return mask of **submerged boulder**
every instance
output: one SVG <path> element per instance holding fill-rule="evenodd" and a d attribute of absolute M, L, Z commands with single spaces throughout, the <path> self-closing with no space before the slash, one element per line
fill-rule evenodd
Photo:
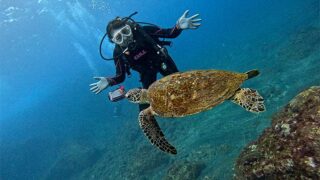
<path fill-rule="evenodd" d="M 165 177 L 163 178 L 166 180 L 192 180 L 198 178 L 202 170 L 204 169 L 205 165 L 204 163 L 200 162 L 195 162 L 183 161 L 181 162 L 175 163 L 174 165 L 170 167 Z"/>
<path fill-rule="evenodd" d="M 315 52 L 319 52 L 320 40 L 320 28 L 316 27 L 309 27 L 307 28 L 302 30 L 295 34 L 291 36 L 289 40 L 284 47 L 281 47 L 278 53 L 278 58 L 282 60 L 291 60 L 289 61 L 300 60 L 306 58 Z"/>
<path fill-rule="evenodd" d="M 154 153 L 153 149 L 148 146 L 143 145 L 138 147 L 138 153 L 134 154 L 131 158 L 132 158 L 130 165 L 125 168 L 126 173 L 122 175 L 127 179 L 150 179 L 145 175 L 152 173 L 152 172 L 157 170 L 159 167 L 166 166 L 170 159 L 170 157 L 160 151 L 155 151 Z"/>
<path fill-rule="evenodd" d="M 240 179 L 320 179 L 320 86 L 314 86 L 299 94 L 280 112 L 273 118 L 271 127 L 265 130 L 258 140 L 248 145 L 243 151 L 238 158 L 235 167 L 235 178 Z"/>
<path fill-rule="evenodd" d="M 79 179 L 77 178 L 76 178 L 80 173 L 89 167 L 96 163 L 96 162 L 100 157 L 102 153 L 100 150 L 92 148 L 88 146 L 81 145 L 76 143 L 68 145 L 68 146 L 62 154 L 57 160 L 56 162 L 50 170 L 46 178 L 44 178 L 48 180 L 65 179 Z"/>

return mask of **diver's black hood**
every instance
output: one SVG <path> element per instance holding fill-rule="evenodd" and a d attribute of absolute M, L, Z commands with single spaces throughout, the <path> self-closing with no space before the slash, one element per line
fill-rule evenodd
<path fill-rule="evenodd" d="M 110 42 L 112 38 L 111 33 L 112 30 L 120 27 L 126 25 L 129 21 L 130 19 L 133 23 L 134 21 L 131 17 L 137 14 L 137 12 L 135 12 L 130 15 L 130 16 L 122 18 L 118 17 L 117 17 L 113 20 L 109 22 L 106 28 L 106 32 L 102 38 L 100 42 L 99 51 L 101 58 L 105 60 L 112 60 L 115 58 L 106 58 L 102 53 L 102 46 L 104 39 L 108 36 Z M 131 24 L 130 27 L 132 28 Z"/>
<path fill-rule="evenodd" d="M 111 34 L 112 30 L 121 28 L 122 27 L 126 25 L 128 23 L 126 23 L 118 17 L 108 23 L 107 27 L 106 28 L 106 32 L 108 36 L 109 40 L 113 39 L 112 38 L 112 35 Z"/>

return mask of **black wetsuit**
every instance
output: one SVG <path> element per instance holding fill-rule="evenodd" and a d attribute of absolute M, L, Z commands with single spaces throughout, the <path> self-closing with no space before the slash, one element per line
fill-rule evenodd
<path fill-rule="evenodd" d="M 110 85 L 115 85 L 120 83 L 125 80 L 125 75 L 129 68 L 139 72 L 140 76 L 140 79 L 142 83 L 142 87 L 146 89 L 157 79 L 157 73 L 160 72 L 164 76 L 177 72 L 179 72 L 173 60 L 169 55 L 165 59 L 163 56 L 159 56 L 154 48 L 151 47 L 153 46 L 144 39 L 138 32 L 133 31 L 133 36 L 135 40 L 134 47 L 129 49 L 127 52 L 122 55 L 123 49 L 118 45 L 116 45 L 113 55 L 116 68 L 116 76 L 108 79 Z M 160 42 L 159 38 L 174 38 L 178 36 L 183 31 L 176 27 L 169 29 L 163 29 L 152 26 L 143 26 L 144 31 L 150 35 L 157 43 L 161 43 Z M 139 105 L 140 111 L 148 107 L 150 105 Z M 167 68 L 162 68 L 164 63 Z"/>

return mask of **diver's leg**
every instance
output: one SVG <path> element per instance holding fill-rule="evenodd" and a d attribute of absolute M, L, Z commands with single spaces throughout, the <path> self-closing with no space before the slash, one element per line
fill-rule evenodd
<path fill-rule="evenodd" d="M 142 73 L 141 76 L 142 87 L 145 89 L 149 89 L 148 88 L 152 83 L 156 81 L 157 76 L 157 72 L 152 72 L 154 73 Z M 151 105 L 147 104 L 139 104 L 139 112 L 140 112 L 145 109 L 149 107 Z"/>
<path fill-rule="evenodd" d="M 166 69 L 165 69 L 162 67 L 160 67 L 160 70 L 159 70 L 161 74 L 161 75 L 166 76 L 174 73 L 179 71 L 176 65 L 173 60 L 169 55 L 168 58 L 164 60 L 165 66 L 166 64 Z"/>

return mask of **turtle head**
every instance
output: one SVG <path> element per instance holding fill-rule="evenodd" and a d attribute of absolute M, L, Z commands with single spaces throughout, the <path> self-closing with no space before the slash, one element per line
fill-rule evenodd
<path fill-rule="evenodd" d="M 148 90 L 144 89 L 134 88 L 136 89 L 132 89 L 127 92 L 125 96 L 129 101 L 133 103 L 146 104 L 149 102 L 148 99 L 147 91 Z"/>

